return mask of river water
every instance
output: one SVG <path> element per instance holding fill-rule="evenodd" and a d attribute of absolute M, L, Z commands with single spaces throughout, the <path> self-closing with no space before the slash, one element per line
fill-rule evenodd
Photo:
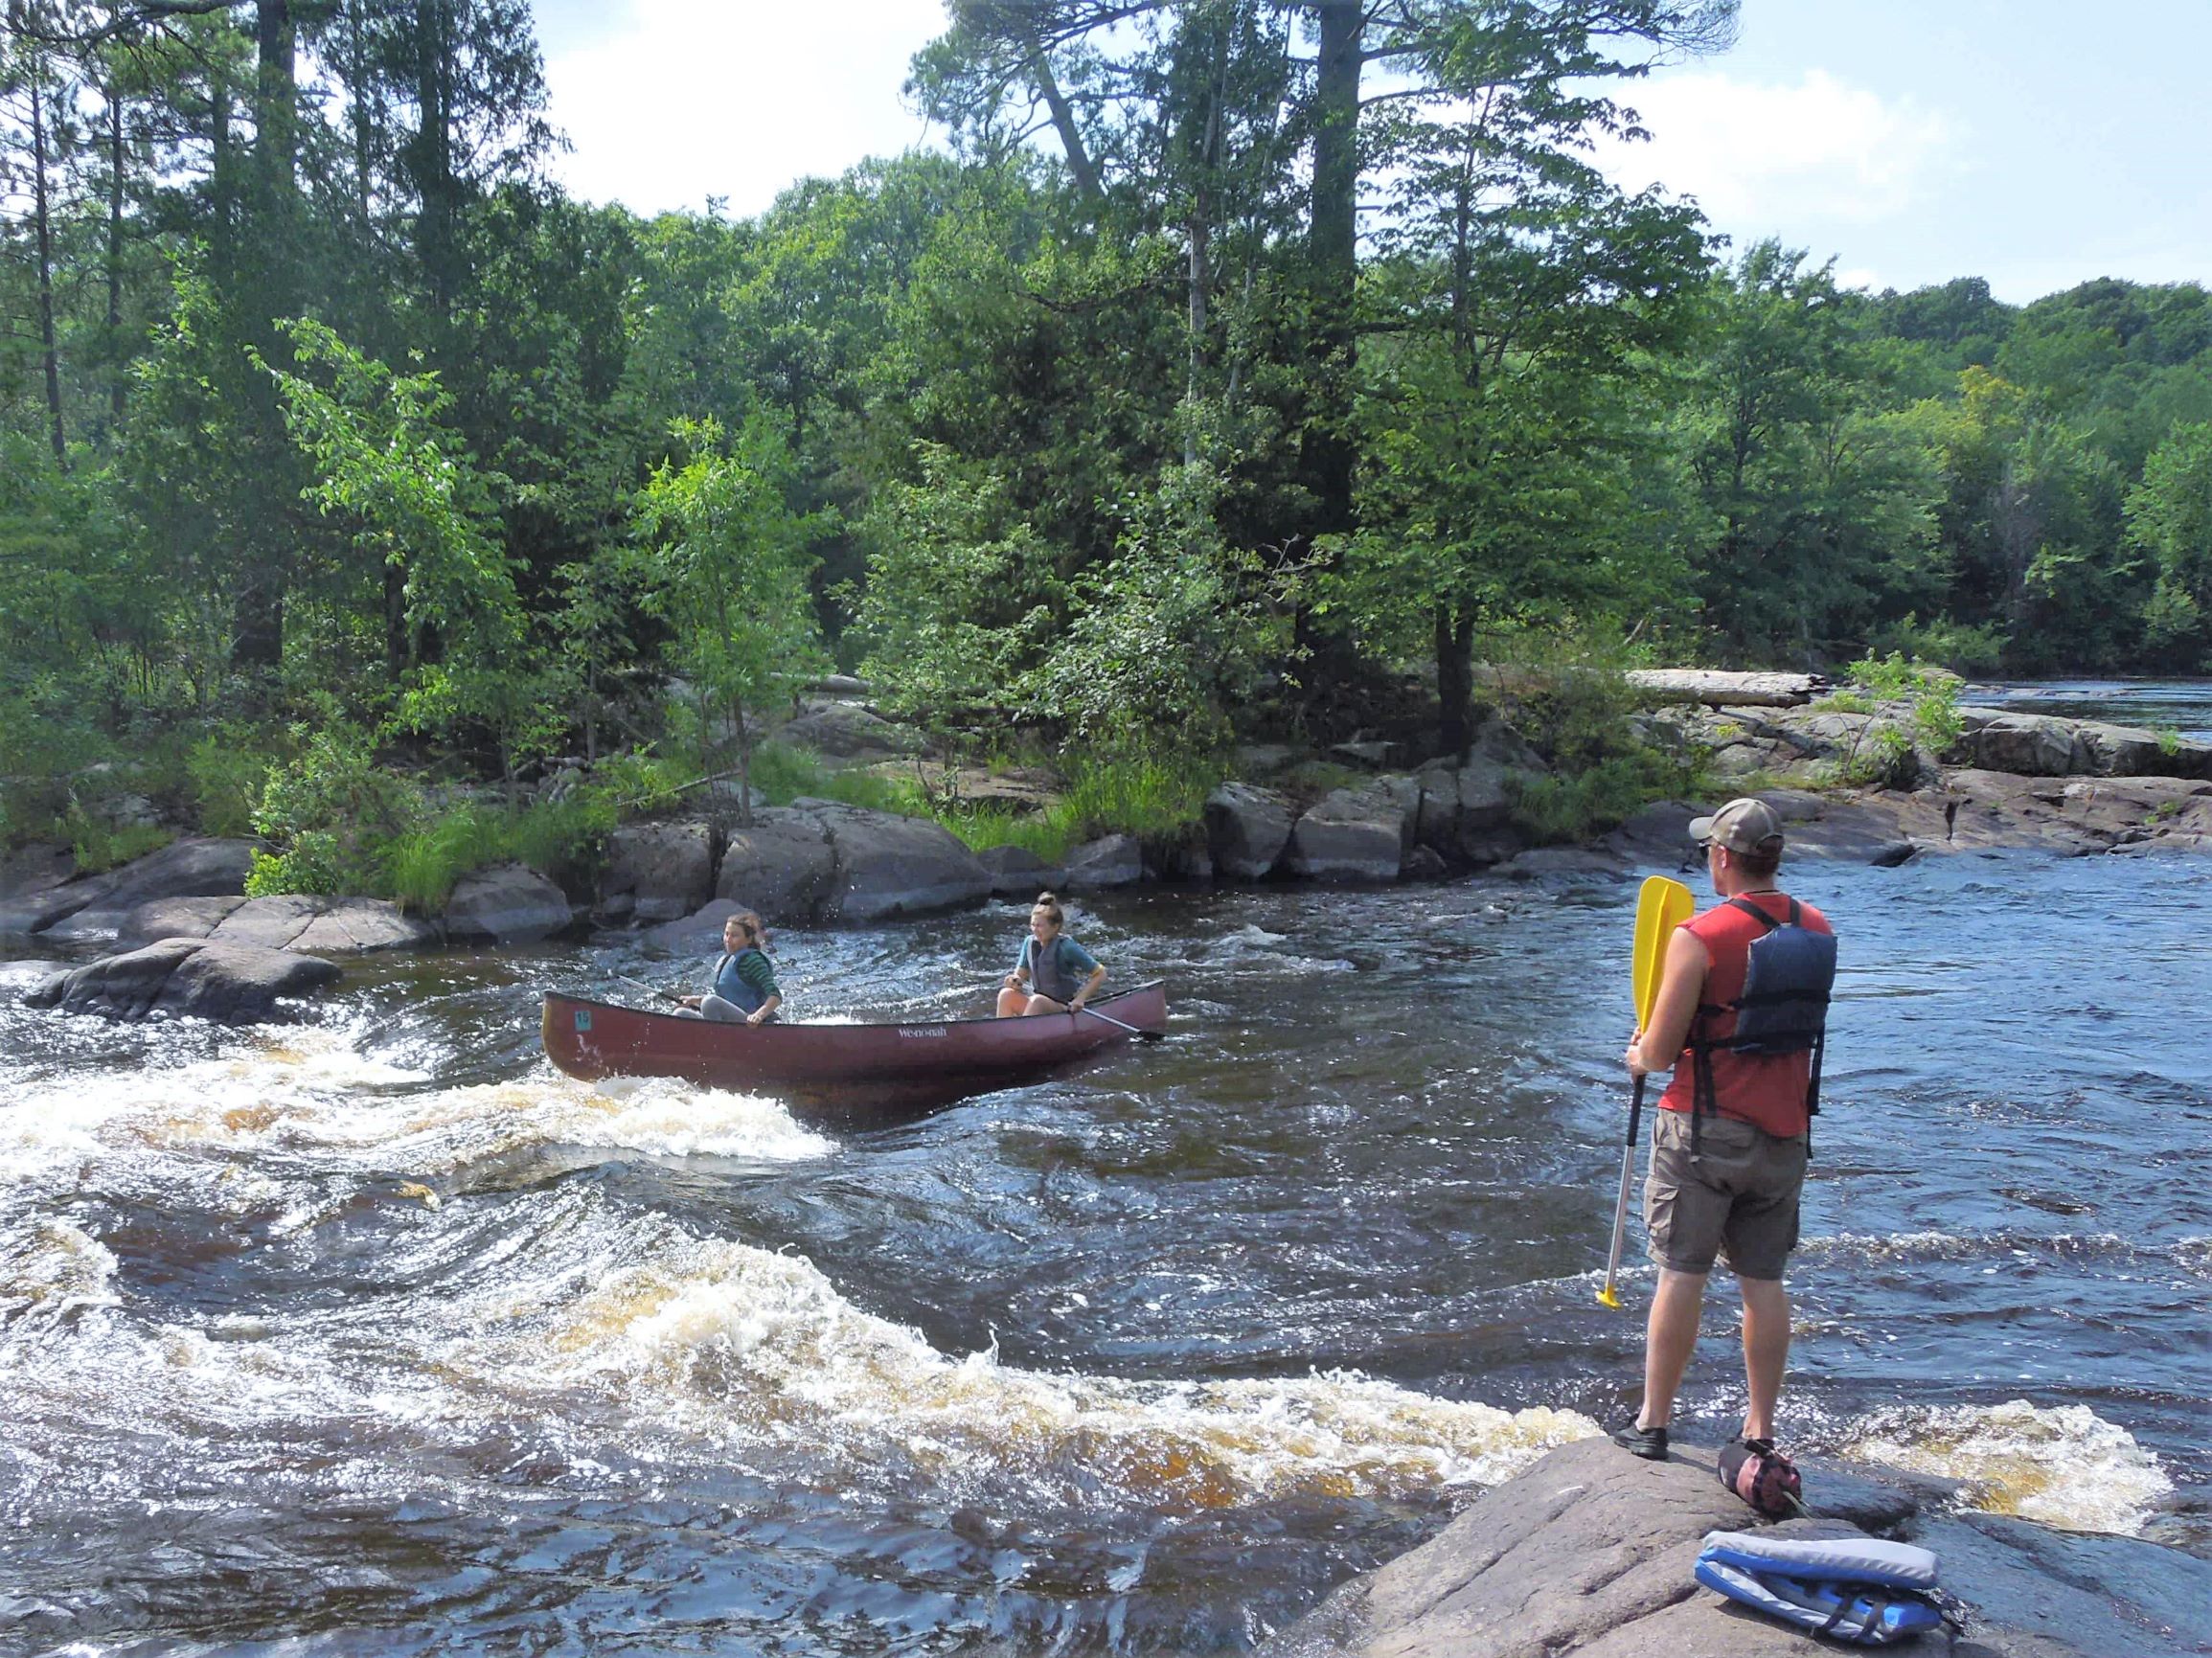
<path fill-rule="evenodd" d="M 1623 1124 L 1632 883 L 1593 879 L 1357 891 L 1149 892 L 1086 900 L 1072 926 L 1121 981 L 1168 980 L 1173 1036 L 1086 1072 L 867 1134 L 818 1133 L 769 1101 L 651 1082 L 592 1089 L 551 1072 L 536 1046 L 537 992 L 552 984 L 622 999 L 618 971 L 668 983 L 689 969 L 615 945 L 364 962 L 301 1026 L 239 1033 L 30 1015 L 0 992 L 0 1651 L 24 1652 L 1193 1653 L 1241 1650 L 1340 1581 L 1432 1533 L 1483 1487 L 1633 1405 L 1650 1274 L 1634 1238 L 1623 1313 L 1598 1306 Z M 1806 1212 L 1786 1439 L 1969 1479 L 1981 1506 L 2211 1551 L 2212 1052 L 2212 864 L 2009 853 L 1794 869 L 1790 885 L 1836 918 L 1845 959 Z M 801 1016 L 950 1017 L 982 1010 L 1026 919 L 1005 905 L 943 920 L 778 936 L 783 986 Z M 1709 1435 L 1732 1430 L 1743 1400 L 1729 1296 L 1716 1294 L 1683 1403 Z"/>

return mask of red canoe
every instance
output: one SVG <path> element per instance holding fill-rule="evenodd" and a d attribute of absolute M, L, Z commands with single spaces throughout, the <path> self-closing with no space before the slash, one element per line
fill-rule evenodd
<path fill-rule="evenodd" d="M 1088 1012 L 906 1024 L 770 1024 L 759 1027 L 701 1021 L 547 991 L 543 999 L 542 1034 L 547 1055 L 560 1071 L 586 1081 L 616 1076 L 678 1078 L 701 1086 L 770 1094 L 794 1105 L 850 1121 L 911 1114 L 970 1096 L 1032 1082 L 1116 1043 L 1129 1041 L 1129 1033 Z M 1099 1001 L 1096 1010 L 1142 1033 L 1165 1033 L 1165 992 L 1157 981 Z"/>

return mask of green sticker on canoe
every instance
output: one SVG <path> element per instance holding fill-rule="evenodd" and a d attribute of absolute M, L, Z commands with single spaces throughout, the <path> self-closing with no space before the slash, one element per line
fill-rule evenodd
<path fill-rule="evenodd" d="M 590 1010 L 579 1009 L 574 1011 L 574 1029 L 579 1032 L 589 1032 L 592 1027 L 592 1017 Z"/>

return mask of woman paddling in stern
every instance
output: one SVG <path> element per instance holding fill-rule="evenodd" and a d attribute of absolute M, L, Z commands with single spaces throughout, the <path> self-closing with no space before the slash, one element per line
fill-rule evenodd
<path fill-rule="evenodd" d="M 724 953 L 715 968 L 712 990 L 704 995 L 681 998 L 686 1015 L 722 1022 L 741 1022 L 756 1026 L 775 1019 L 782 999 L 771 964 L 764 951 L 768 931 L 756 912 L 739 911 L 726 918 L 723 934 Z"/>
<path fill-rule="evenodd" d="M 1015 968 L 1005 976 L 995 1011 L 1000 1017 L 1080 1011 L 1104 982 L 1107 971 L 1095 958 L 1063 932 L 1065 914 L 1053 892 L 1040 893 L 1031 912 L 1029 938 L 1025 939 Z"/>

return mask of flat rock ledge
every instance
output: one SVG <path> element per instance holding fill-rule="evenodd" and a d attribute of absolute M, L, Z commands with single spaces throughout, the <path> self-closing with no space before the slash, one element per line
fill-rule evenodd
<path fill-rule="evenodd" d="M 1486 1492 L 1431 1541 L 1338 1587 L 1316 1610 L 1262 1645 L 1259 1658 L 1803 1658 L 1833 1648 L 1696 1584 L 1692 1568 L 1707 1531 L 1756 1531 L 1766 1524 L 1718 1484 L 1712 1448 L 1678 1445 L 1668 1463 L 1643 1463 L 1600 1438 L 1556 1449 L 1519 1476 Z M 1901 1650 L 1972 1658 L 2166 1658 L 2203 1652 L 2204 1607 L 2212 1605 L 2212 1562 L 2137 1539 L 2067 1533 L 2015 1519 L 1957 1510 L 1951 1486 L 1891 1471 L 1807 1461 L 1804 1468 L 1813 1515 L 1771 1527 L 1778 1537 L 1818 1538 L 1869 1533 L 1919 1543 L 1939 1556 L 1946 1607 L 1954 1622 Z"/>

